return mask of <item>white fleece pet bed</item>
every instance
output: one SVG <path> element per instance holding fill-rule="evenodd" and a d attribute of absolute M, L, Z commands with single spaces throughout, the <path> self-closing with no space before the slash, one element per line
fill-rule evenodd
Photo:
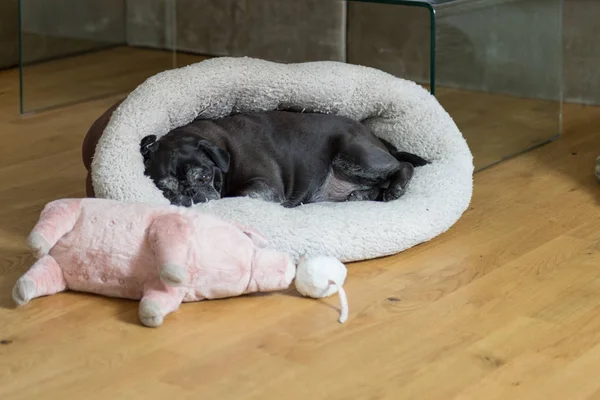
<path fill-rule="evenodd" d="M 274 247 L 298 257 L 303 254 L 334 256 L 344 262 L 368 259 L 394 254 L 433 238 L 449 229 L 461 216 L 468 206 L 472 195 L 473 162 L 470 150 L 454 122 L 433 96 L 415 83 L 401 79 L 375 69 L 336 62 L 318 62 L 295 64 L 282 64 L 247 58 L 215 58 L 186 67 L 160 73 L 150 78 L 133 91 L 114 112 L 97 146 L 92 165 L 92 179 L 96 197 L 136 202 L 169 203 L 162 193 L 144 173 L 143 159 L 139 151 L 141 138 L 151 134 L 162 136 L 174 128 L 187 124 L 200 115 L 208 120 L 239 112 L 261 111 L 292 107 L 314 111 L 332 113 L 364 121 L 375 135 L 389 141 L 399 149 L 418 154 L 432 163 L 417 169 L 404 197 L 388 203 L 373 202 L 317 203 L 288 209 L 276 204 L 248 198 L 226 198 L 193 207 L 253 227 L 268 237 Z"/>

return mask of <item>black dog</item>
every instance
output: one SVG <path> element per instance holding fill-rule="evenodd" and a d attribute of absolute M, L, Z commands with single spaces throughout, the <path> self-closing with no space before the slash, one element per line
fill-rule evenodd
<path fill-rule="evenodd" d="M 279 203 L 286 207 L 294 207 L 302 204 L 325 201 L 333 202 L 366 200 L 389 201 L 401 197 L 413 175 L 415 167 L 425 165 L 427 161 L 416 155 L 399 151 L 390 144 L 376 137 L 361 123 L 344 117 L 314 113 L 300 113 L 285 111 L 267 112 L 235 115 L 215 120 L 198 120 L 170 132 L 158 140 L 152 134 L 141 141 L 141 151 L 144 157 L 146 173 L 172 204 L 186 206 L 224 197 L 248 196 Z"/>

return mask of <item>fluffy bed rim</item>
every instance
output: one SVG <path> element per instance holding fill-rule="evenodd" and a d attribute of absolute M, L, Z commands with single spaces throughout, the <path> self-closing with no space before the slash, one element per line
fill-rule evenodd
<path fill-rule="evenodd" d="M 332 113 L 363 121 L 377 136 L 389 141 L 402 150 L 413 152 L 429 160 L 431 164 L 418 168 L 406 194 L 401 198 L 390 203 L 368 202 L 318 203 L 287 209 L 275 204 L 248 198 L 227 198 L 193 206 L 199 211 L 208 212 L 251 227 L 263 233 L 275 248 L 288 252 L 297 258 L 303 254 L 333 256 L 345 262 L 369 259 L 395 254 L 440 235 L 456 223 L 470 204 L 473 182 L 473 159 L 466 142 L 453 120 L 433 96 L 419 85 L 372 68 L 331 61 L 284 64 L 249 58 L 223 57 L 160 73 L 148 79 L 134 90 L 115 110 L 97 145 L 91 168 L 92 183 L 97 197 L 134 202 L 169 203 L 144 172 L 143 160 L 139 150 L 140 139 L 149 134 L 160 136 L 197 118 L 219 118 L 233 113 L 294 108 L 298 110 Z"/>

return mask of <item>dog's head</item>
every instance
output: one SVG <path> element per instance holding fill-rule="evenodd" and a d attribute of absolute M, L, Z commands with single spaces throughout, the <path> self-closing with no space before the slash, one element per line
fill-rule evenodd
<path fill-rule="evenodd" d="M 187 206 L 221 198 L 225 175 L 229 170 L 230 157 L 228 153 L 214 144 L 195 135 L 180 132 L 175 135 L 166 135 L 158 140 L 156 136 L 152 135 L 144 137 L 141 142 L 141 152 L 144 158 L 145 174 L 150 177 L 168 200 L 174 205 Z"/>

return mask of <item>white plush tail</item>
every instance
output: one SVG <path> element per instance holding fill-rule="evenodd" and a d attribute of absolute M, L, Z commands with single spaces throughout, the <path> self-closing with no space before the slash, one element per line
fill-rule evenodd
<path fill-rule="evenodd" d="M 338 321 L 341 323 L 345 323 L 347 321 L 349 313 L 349 308 L 346 293 L 342 286 L 333 281 L 330 281 L 330 284 L 332 284 L 337 287 L 338 294 L 340 299 L 340 316 Z"/>

